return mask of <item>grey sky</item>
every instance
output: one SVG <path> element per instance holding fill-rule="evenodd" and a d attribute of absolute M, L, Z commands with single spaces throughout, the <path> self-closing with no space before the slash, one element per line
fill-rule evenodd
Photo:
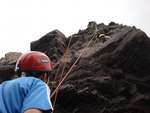
<path fill-rule="evenodd" d="M 67 36 L 72 34 L 78 32 L 79 29 L 85 29 L 89 21 L 95 21 L 98 23 L 103 23 L 107 24 L 112 21 L 122 24 L 125 24 L 131 26 L 135 26 L 143 30 L 150 37 L 150 21 L 149 23 L 150 17 L 150 0 L 0 0 L 0 53 L 0 57 L 6 53 L 11 51 L 22 52 L 28 51 L 30 48 L 30 42 L 38 39 L 42 36 L 51 31 L 57 29 L 63 32 Z"/>

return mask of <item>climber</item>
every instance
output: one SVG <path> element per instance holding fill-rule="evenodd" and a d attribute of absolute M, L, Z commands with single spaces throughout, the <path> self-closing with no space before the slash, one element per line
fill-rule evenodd
<path fill-rule="evenodd" d="M 46 82 L 48 82 L 48 74 L 52 69 L 52 63 L 49 58 L 48 56 L 41 52 L 35 51 L 31 51 L 22 55 L 18 60 L 16 64 L 15 70 L 18 76 L 18 78 L 12 80 L 6 81 L 1 84 L 0 85 L 0 113 L 50 113 L 53 109 L 52 104 L 50 98 L 50 91 Z"/>
<path fill-rule="evenodd" d="M 98 39 L 104 43 L 106 41 L 111 38 L 111 37 L 104 34 L 98 33 L 97 35 L 97 39 Z"/>

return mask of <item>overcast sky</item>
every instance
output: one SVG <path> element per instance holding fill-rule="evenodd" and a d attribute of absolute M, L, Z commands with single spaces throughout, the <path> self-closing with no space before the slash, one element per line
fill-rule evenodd
<path fill-rule="evenodd" d="M 0 57 L 5 55 L 5 53 L 10 52 L 24 52 L 30 50 L 30 42 L 38 39 L 47 33 L 55 29 L 57 29 L 64 33 L 67 37 L 68 36 L 74 33 L 77 33 L 79 29 L 85 29 L 89 21 L 95 21 L 98 23 L 103 23 L 107 24 L 113 21 L 117 23 L 123 24 L 131 26 L 135 26 L 141 29 L 150 37 L 150 0 L 0 0 Z"/>

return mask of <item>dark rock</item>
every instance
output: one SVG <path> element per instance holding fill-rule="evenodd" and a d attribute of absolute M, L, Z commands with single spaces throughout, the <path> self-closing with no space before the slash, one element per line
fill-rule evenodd
<path fill-rule="evenodd" d="M 15 74 L 14 70 L 15 66 L 13 65 L 6 65 L 2 66 L 1 64 L 0 69 L 0 83 L 4 81 L 9 80 L 13 78 Z"/>
<path fill-rule="evenodd" d="M 150 46 L 150 41 L 146 34 L 142 31 L 133 27 L 125 26 L 113 23 L 110 23 L 108 26 L 103 24 L 96 25 L 96 23 L 90 22 L 87 29 L 81 31 L 77 34 L 75 34 L 67 39 L 71 41 L 69 53 L 71 57 L 72 56 L 68 62 L 69 64 L 73 64 L 73 63 L 78 57 L 82 53 L 79 61 L 78 61 L 69 75 L 67 81 L 61 86 L 66 88 L 60 88 L 57 103 L 58 110 L 57 108 L 55 112 L 59 112 L 62 108 L 65 113 L 70 112 L 82 113 L 84 112 L 89 113 L 93 112 L 114 113 L 124 113 L 128 112 L 137 113 L 137 112 L 144 113 L 146 111 L 150 112 L 150 109 L 144 108 L 139 108 L 128 106 L 129 105 L 135 106 L 139 101 L 132 101 L 136 94 L 143 95 L 147 95 L 150 97 L 149 77 L 150 73 L 149 68 L 150 62 L 149 57 Z M 102 39 L 101 34 L 104 34 L 103 37 L 108 36 L 109 38 L 104 41 L 98 39 Z M 145 99 L 141 106 L 147 105 L 148 98 L 143 98 Z M 93 38 L 92 42 L 89 44 L 89 40 Z M 70 65 L 66 65 L 67 69 L 71 66 Z M 64 86 L 71 86 L 72 88 L 66 87 Z"/>
<path fill-rule="evenodd" d="M 6 52 L 5 57 L 1 58 L 0 61 L 0 83 L 4 81 L 12 79 L 14 76 L 15 78 L 15 71 L 14 73 L 15 65 L 17 60 L 20 56 L 22 53 L 14 52 L 10 52 L 8 53 L 7 54 Z"/>
<path fill-rule="evenodd" d="M 58 61 L 65 51 L 67 43 L 66 45 L 66 38 L 64 34 L 57 30 L 55 30 L 47 34 L 38 40 L 37 41 L 33 41 L 31 44 L 31 50 L 36 51 L 40 51 L 46 53 L 53 61 L 54 62 Z"/>

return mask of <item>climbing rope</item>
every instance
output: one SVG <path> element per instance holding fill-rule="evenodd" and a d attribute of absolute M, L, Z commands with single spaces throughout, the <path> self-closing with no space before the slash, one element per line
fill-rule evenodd
<path fill-rule="evenodd" d="M 56 81 L 56 77 L 59 77 L 61 78 L 57 81 L 60 82 L 63 77 L 66 65 L 66 63 L 62 62 L 63 64 L 63 66 L 60 76 L 59 75 L 60 68 L 59 70 L 60 66 L 61 67 L 60 63 L 58 69 L 57 68 L 57 73 L 54 79 L 54 81 Z M 71 35 L 71 37 L 68 44 L 66 49 L 62 57 L 62 60 L 64 60 L 67 54 L 71 43 L 72 37 Z M 55 95 L 53 103 L 53 108 L 55 108 L 55 104 L 57 99 L 58 93 L 59 90 L 57 90 L 55 94 Z"/>
<path fill-rule="evenodd" d="M 56 94 L 62 84 L 67 78 L 68 77 L 70 72 L 71 72 L 73 68 L 77 63 L 80 59 L 83 54 L 84 54 L 85 50 L 86 49 L 82 49 L 81 53 L 79 55 L 75 61 L 71 66 L 65 75 L 59 83 L 53 92 L 52 91 L 51 97 L 52 99 L 55 94 L 55 92 Z M 88 48 L 89 46 L 92 42 L 96 35 L 97 31 L 96 29 L 95 32 L 94 32 L 92 37 L 89 41 L 85 48 Z"/>

